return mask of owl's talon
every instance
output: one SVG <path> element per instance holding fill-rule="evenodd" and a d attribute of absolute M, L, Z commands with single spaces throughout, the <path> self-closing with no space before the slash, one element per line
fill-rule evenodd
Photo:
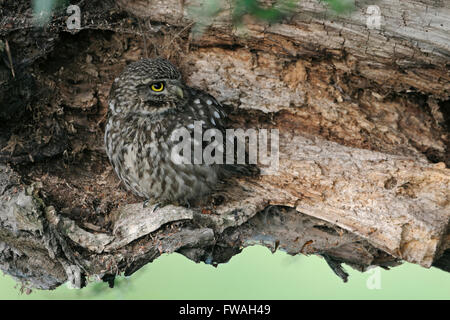
<path fill-rule="evenodd" d="M 157 203 L 157 205 L 156 203 L 153 209 L 152 208 L 152 213 L 153 213 L 159 208 L 162 206 L 161 203 Z"/>
<path fill-rule="evenodd" d="M 162 207 L 162 204 L 160 203 L 156 203 L 152 209 L 152 212 L 151 213 L 155 212 L 158 208 Z M 148 207 L 150 204 L 150 200 L 145 200 L 143 204 L 143 209 L 149 208 Z"/>

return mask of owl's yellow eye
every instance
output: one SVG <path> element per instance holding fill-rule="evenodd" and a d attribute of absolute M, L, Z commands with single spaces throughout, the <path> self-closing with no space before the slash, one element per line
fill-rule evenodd
<path fill-rule="evenodd" d="M 164 83 L 162 82 L 157 82 L 159 83 L 155 83 L 151 85 L 151 89 L 156 92 L 161 92 L 164 88 Z"/>

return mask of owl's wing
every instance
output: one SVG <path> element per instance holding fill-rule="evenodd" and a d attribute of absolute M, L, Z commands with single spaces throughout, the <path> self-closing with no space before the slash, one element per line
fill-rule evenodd
<path fill-rule="evenodd" d="M 228 118 L 223 106 L 212 96 L 204 92 L 197 90 L 193 96 L 189 105 L 193 116 L 198 120 L 202 120 L 203 133 L 206 130 L 211 128 L 219 130 L 222 134 L 223 140 L 222 148 L 224 153 L 223 158 L 223 164 L 219 166 L 219 170 L 224 176 L 237 175 L 255 175 L 259 173 L 259 169 L 255 165 L 241 164 L 237 164 L 236 157 L 236 152 L 234 152 L 234 164 L 226 164 L 225 157 L 226 147 L 229 141 L 227 140 L 234 140 L 234 145 L 237 145 L 237 138 L 229 137 L 226 133 L 226 125 L 228 121 Z M 208 142 L 202 141 L 203 149 L 210 143 Z"/>
<path fill-rule="evenodd" d="M 185 110 L 189 116 L 198 121 L 203 121 L 203 128 L 208 129 L 213 128 L 221 130 L 221 131 L 225 129 L 225 123 L 227 116 L 225 111 L 222 105 L 212 96 L 205 92 L 198 90 L 190 88 L 190 96 L 186 105 Z"/>

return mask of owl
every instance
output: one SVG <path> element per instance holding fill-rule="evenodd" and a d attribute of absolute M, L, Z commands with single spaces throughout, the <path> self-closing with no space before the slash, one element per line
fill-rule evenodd
<path fill-rule="evenodd" d="M 179 163 L 173 160 L 172 153 L 176 142 L 171 137 L 175 130 L 184 129 L 194 138 L 194 121 L 200 122 L 203 130 L 214 128 L 223 132 L 226 119 L 226 114 L 220 103 L 212 96 L 200 90 L 192 88 L 183 83 L 180 73 L 167 59 L 143 59 L 128 66 L 113 83 L 110 91 L 108 116 L 105 131 L 105 144 L 108 157 L 116 173 L 127 189 L 145 200 L 145 204 L 162 204 L 189 205 L 192 201 L 203 197 L 214 191 L 228 177 L 234 174 L 254 175 L 258 170 L 253 166 L 203 163 L 197 164 L 193 161 L 189 163 Z M 192 143 L 204 143 L 194 139 Z"/>

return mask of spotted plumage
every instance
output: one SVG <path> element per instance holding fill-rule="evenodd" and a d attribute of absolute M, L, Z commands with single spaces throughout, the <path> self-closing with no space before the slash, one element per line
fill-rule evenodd
<path fill-rule="evenodd" d="M 202 121 L 203 130 L 214 128 L 224 131 L 225 112 L 220 104 L 209 94 L 187 86 L 182 82 L 180 74 L 171 63 L 163 59 L 144 59 L 129 65 L 114 82 L 110 92 L 108 117 L 105 134 L 105 144 L 108 157 L 118 176 L 129 190 L 151 203 L 176 204 L 187 204 L 192 200 L 205 196 L 215 189 L 218 183 L 238 166 L 215 164 L 175 164 L 171 158 L 171 152 L 175 143 L 171 139 L 171 135 L 175 129 L 186 128 L 194 138 L 194 121 Z M 241 173 L 246 170 L 234 170 Z"/>

